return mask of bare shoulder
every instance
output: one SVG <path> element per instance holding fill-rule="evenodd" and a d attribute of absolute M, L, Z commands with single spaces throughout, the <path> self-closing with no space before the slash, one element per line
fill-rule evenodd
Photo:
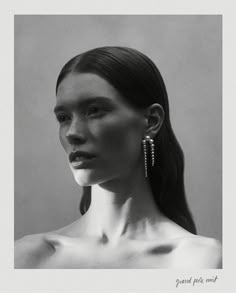
<path fill-rule="evenodd" d="M 222 246 L 219 240 L 212 238 L 196 235 L 189 237 L 184 237 L 180 243 L 178 250 L 177 248 L 178 253 L 178 257 L 182 258 L 181 259 L 182 266 L 188 266 L 193 268 L 212 269 L 218 269 L 222 268 Z"/>
<path fill-rule="evenodd" d="M 52 244 L 48 241 L 47 240 L 47 234 L 34 234 L 32 235 L 28 235 L 21 238 L 15 241 L 14 248 L 14 266 L 16 269 L 19 268 L 37 268 L 37 265 L 46 257 L 54 253 L 54 248 Z"/>

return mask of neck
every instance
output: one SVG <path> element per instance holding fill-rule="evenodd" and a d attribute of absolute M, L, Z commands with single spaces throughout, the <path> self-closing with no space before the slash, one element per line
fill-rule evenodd
<path fill-rule="evenodd" d="M 112 242 L 117 242 L 121 237 L 136 238 L 141 236 L 141 235 L 146 237 L 151 230 L 160 220 L 162 216 L 155 203 L 148 180 L 143 175 L 143 170 L 140 168 L 136 173 L 124 179 L 114 179 L 102 184 L 92 186 L 91 193 L 91 203 L 88 211 L 85 215 L 87 224 L 86 227 L 89 234 L 97 235 L 103 239 Z"/>

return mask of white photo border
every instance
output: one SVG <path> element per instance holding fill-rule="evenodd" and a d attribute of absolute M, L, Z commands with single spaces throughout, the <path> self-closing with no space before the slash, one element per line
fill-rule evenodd
<path fill-rule="evenodd" d="M 15 0 L 17 1 L 5 1 L 5 4 L 1 4 L 1 38 L 2 62 L 1 79 L 4 91 L 1 99 L 3 119 L 1 125 L 1 158 L 2 166 L 1 170 L 2 186 L 2 209 L 0 214 L 2 226 L 1 257 L 0 292 L 143 292 L 174 292 L 181 289 L 176 288 L 176 279 L 185 279 L 191 276 L 209 278 L 217 275 L 218 279 L 216 283 L 195 287 L 185 287 L 185 291 L 206 292 L 233 292 L 236 288 L 234 280 L 235 262 L 235 235 L 234 231 L 236 198 L 234 174 L 235 153 L 236 145 L 234 136 L 233 123 L 235 100 L 235 54 L 236 50 L 235 35 L 235 7 L 232 1 L 216 1 L 204 0 L 192 1 L 186 0 L 172 1 L 168 0 L 158 1 L 111 1 L 107 0 L 99 1 L 81 1 L 77 0 L 69 1 Z M 72 15 L 87 14 L 96 14 L 169 15 L 187 15 L 198 14 L 223 16 L 223 147 L 223 270 L 155 270 L 150 269 L 141 270 L 129 269 L 119 270 L 40 270 L 14 270 L 14 235 L 14 153 L 14 25 L 14 16 L 19 14 Z"/>

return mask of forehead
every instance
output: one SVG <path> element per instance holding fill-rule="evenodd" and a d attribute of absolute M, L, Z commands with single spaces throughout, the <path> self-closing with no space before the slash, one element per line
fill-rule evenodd
<path fill-rule="evenodd" d="M 60 84 L 58 88 L 57 95 L 57 102 L 60 103 L 66 102 L 75 103 L 81 100 L 101 96 L 106 97 L 116 102 L 120 103 L 122 98 L 119 93 L 111 84 L 101 77 L 95 74 L 91 73 L 77 73 L 73 74 L 69 74 Z"/>

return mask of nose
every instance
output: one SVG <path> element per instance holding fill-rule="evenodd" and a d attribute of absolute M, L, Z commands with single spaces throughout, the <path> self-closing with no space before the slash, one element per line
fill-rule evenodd
<path fill-rule="evenodd" d="M 85 136 L 85 131 L 84 126 L 82 121 L 73 119 L 66 133 L 66 137 L 69 143 L 74 145 L 75 144 L 80 144 L 85 142 L 86 141 Z"/>

